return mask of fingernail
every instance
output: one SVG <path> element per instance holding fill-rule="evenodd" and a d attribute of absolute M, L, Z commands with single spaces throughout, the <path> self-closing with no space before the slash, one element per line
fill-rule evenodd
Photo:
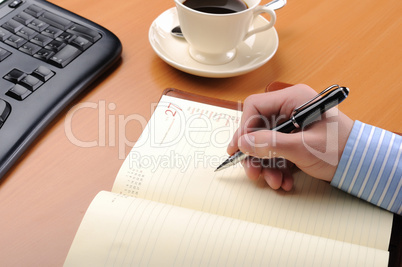
<path fill-rule="evenodd" d="M 255 136 L 253 135 L 247 135 L 247 136 L 249 139 L 250 143 L 249 143 L 251 150 L 252 153 L 255 153 Z"/>

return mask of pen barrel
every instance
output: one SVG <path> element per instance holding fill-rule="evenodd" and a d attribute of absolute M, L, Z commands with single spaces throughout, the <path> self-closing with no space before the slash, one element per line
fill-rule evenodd
<path fill-rule="evenodd" d="M 287 121 L 279 125 L 278 126 L 271 129 L 273 131 L 277 131 L 283 133 L 289 133 L 296 129 L 296 128 L 292 121 L 290 120 Z"/>
<path fill-rule="evenodd" d="M 349 90 L 345 87 L 341 87 L 325 95 L 321 98 L 300 111 L 294 116 L 294 120 L 301 128 L 305 127 L 310 124 L 321 119 L 321 115 L 330 109 L 336 106 L 344 100 L 348 95 Z"/>
<path fill-rule="evenodd" d="M 273 131 L 277 131 L 283 133 L 289 133 L 298 128 L 302 128 L 306 126 L 315 121 L 320 119 L 322 114 L 343 101 L 347 97 L 349 93 L 349 89 L 345 87 L 340 87 L 323 96 L 323 97 L 300 110 L 289 120 L 271 129 Z M 219 171 L 234 165 L 241 161 L 247 157 L 247 155 L 240 151 L 238 151 L 231 156 L 214 171 Z"/>

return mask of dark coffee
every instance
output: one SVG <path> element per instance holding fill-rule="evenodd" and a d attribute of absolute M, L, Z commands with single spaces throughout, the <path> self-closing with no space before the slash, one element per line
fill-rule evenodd
<path fill-rule="evenodd" d="M 240 0 L 187 0 L 183 2 L 184 5 L 195 10 L 206 13 L 221 14 L 235 13 L 241 11 L 245 10 L 248 8 L 246 3 L 244 1 Z"/>

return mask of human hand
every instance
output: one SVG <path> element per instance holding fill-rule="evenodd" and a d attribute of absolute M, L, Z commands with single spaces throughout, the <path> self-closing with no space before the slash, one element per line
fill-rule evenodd
<path fill-rule="evenodd" d="M 264 179 L 269 186 L 274 189 L 281 188 L 288 192 L 293 186 L 292 168 L 294 164 L 304 172 L 316 178 L 330 182 L 335 173 L 339 161 L 354 123 L 351 119 L 336 108 L 330 109 L 314 123 L 293 133 L 288 134 L 267 130 L 273 128 L 291 117 L 292 111 L 318 94 L 313 89 L 306 85 L 296 85 L 282 90 L 249 96 L 244 103 L 243 113 L 240 126 L 229 145 L 227 151 L 230 155 L 239 150 L 250 156 L 243 163 L 246 174 L 252 180 Z M 286 160 L 278 160 L 279 157 Z"/>

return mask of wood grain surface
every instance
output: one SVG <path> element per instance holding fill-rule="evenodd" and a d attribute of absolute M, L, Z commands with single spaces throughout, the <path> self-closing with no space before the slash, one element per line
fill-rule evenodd
<path fill-rule="evenodd" d="M 173 0 L 155 0 L 151 1 L 127 0 L 53 0 L 54 3 L 99 23 L 116 34 L 123 44 L 122 60 L 115 68 L 92 85 L 90 89 L 66 109 L 41 135 L 0 182 L 0 266 L 62 266 L 76 231 L 91 200 L 101 190 L 110 190 L 116 175 L 124 158 L 141 133 L 152 112 L 152 104 L 157 102 L 165 88 L 175 88 L 207 96 L 242 102 L 250 94 L 264 92 L 265 86 L 275 80 L 293 84 L 304 83 L 319 91 L 334 83 L 351 88 L 351 94 L 347 101 L 341 104 L 340 109 L 351 117 L 396 132 L 402 132 L 402 100 L 401 96 L 402 82 L 402 34 L 402 1 L 398 0 L 332 1 L 302 0 L 288 0 L 288 4 L 277 12 L 277 22 L 275 27 L 279 36 L 279 47 L 275 56 L 261 68 L 239 77 L 219 79 L 201 78 L 181 72 L 164 63 L 153 51 L 148 40 L 148 30 L 154 19 L 167 9 L 174 6 Z"/>

